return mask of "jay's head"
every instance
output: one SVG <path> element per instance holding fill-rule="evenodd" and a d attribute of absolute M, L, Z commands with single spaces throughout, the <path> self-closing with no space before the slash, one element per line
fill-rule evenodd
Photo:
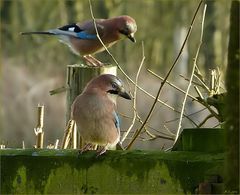
<path fill-rule="evenodd" d="M 118 26 L 118 30 L 120 34 L 126 37 L 132 41 L 132 42 L 136 42 L 135 37 L 134 39 L 134 35 L 137 30 L 137 26 L 135 21 L 132 17 L 124 15 L 125 16 L 120 16 L 116 18 L 118 22 L 117 21 Z"/>
<path fill-rule="evenodd" d="M 126 91 L 123 85 L 123 82 L 117 77 L 113 75 L 109 74 L 103 74 L 91 80 L 88 84 L 85 90 L 95 90 L 100 91 L 105 94 L 109 95 L 113 95 L 123 97 L 123 98 L 131 100 L 131 98 L 129 94 Z"/>

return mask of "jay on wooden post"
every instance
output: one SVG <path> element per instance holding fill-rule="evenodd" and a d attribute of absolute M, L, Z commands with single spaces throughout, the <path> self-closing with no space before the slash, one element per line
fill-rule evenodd
<path fill-rule="evenodd" d="M 82 56 L 87 63 L 92 66 L 102 66 L 103 64 L 92 56 L 93 54 L 101 52 L 105 50 L 102 44 L 99 40 L 96 34 L 96 30 L 93 19 L 82 23 L 77 23 L 71 24 L 55 29 L 45 31 L 27 32 L 23 32 L 20 34 L 25 35 L 36 34 L 53 35 L 57 36 L 60 41 L 68 45 L 73 52 L 78 55 Z M 96 25 L 98 33 L 100 37 L 104 44 L 107 48 L 118 42 L 120 40 L 126 38 L 130 39 L 132 42 L 136 42 L 134 35 L 137 30 L 137 26 L 135 21 L 132 17 L 125 15 L 120 16 L 108 19 L 96 19 Z"/>
<path fill-rule="evenodd" d="M 86 145 L 81 149 L 81 153 L 88 150 L 93 148 L 96 144 L 100 146 L 97 156 L 105 153 L 108 148 L 114 146 L 119 143 L 120 137 L 120 127 L 119 120 L 118 116 L 116 112 L 116 100 L 118 96 L 122 97 L 129 100 L 131 99 L 130 95 L 126 91 L 121 80 L 117 77 L 113 75 L 109 74 L 104 74 L 92 79 L 86 86 L 82 93 L 78 96 L 77 96 L 72 105 L 71 115 L 72 119 L 76 121 L 77 127 Z"/>

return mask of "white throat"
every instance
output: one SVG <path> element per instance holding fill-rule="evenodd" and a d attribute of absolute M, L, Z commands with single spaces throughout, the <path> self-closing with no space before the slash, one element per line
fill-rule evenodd
<path fill-rule="evenodd" d="M 117 99 L 117 95 L 115 94 L 108 93 L 107 95 L 110 100 L 116 105 Z"/>

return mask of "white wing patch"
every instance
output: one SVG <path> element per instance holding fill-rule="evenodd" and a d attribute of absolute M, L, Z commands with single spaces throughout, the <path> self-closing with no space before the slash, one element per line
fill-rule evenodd
<path fill-rule="evenodd" d="M 71 31 L 74 32 L 75 28 L 76 27 L 71 27 L 67 29 L 69 30 L 67 31 Z"/>

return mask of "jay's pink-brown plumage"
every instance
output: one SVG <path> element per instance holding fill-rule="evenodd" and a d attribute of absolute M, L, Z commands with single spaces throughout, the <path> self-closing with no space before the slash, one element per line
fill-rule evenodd
<path fill-rule="evenodd" d="M 98 153 L 98 156 L 105 152 L 108 147 L 115 146 L 119 142 L 120 136 L 120 129 L 119 120 L 116 111 L 116 101 L 117 95 L 126 99 L 131 99 L 130 95 L 126 91 L 123 86 L 122 81 L 117 77 L 113 75 L 109 74 L 103 74 L 91 80 L 86 86 L 82 93 L 78 96 L 76 98 L 72 105 L 72 119 L 76 121 L 77 127 L 85 143 L 87 143 L 82 150 L 82 152 L 89 149 L 94 145 L 98 144 L 101 148 Z"/>
<path fill-rule="evenodd" d="M 98 39 L 96 35 L 96 31 L 93 20 L 90 20 L 83 23 L 76 23 L 67 25 L 56 29 L 52 29 L 47 31 L 29 32 L 22 32 L 23 35 L 35 34 L 39 34 L 56 35 L 60 40 L 62 42 L 68 45 L 75 54 L 83 56 L 84 59 L 92 65 L 101 65 L 101 63 L 90 55 L 100 52 L 104 50 L 102 43 Z M 116 43 L 120 40 L 126 38 L 130 39 L 132 42 L 136 42 L 134 35 L 137 30 L 137 26 L 135 21 L 132 17 L 125 15 L 120 16 L 108 19 L 96 19 L 97 30 L 101 39 L 106 47 L 109 47 Z"/>

